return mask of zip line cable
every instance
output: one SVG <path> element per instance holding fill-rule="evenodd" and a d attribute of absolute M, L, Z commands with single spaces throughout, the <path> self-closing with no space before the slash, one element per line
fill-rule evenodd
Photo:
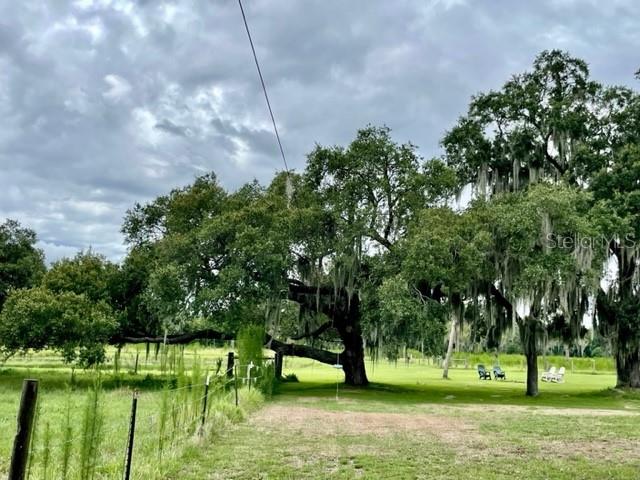
<path fill-rule="evenodd" d="M 282 144 L 280 138 L 276 123 L 270 102 L 262 73 L 258 59 L 249 28 L 242 3 L 242 0 L 238 0 L 244 24 L 251 48 L 253 56 L 258 73 L 264 95 L 272 122 L 274 131 L 285 168 L 286 173 L 289 174 L 289 170 Z"/>

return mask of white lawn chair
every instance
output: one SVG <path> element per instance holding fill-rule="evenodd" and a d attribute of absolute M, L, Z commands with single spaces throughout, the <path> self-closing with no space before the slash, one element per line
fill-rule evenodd
<path fill-rule="evenodd" d="M 564 381 L 565 367 L 561 367 L 556 374 L 552 377 L 551 381 L 554 382 L 559 383 L 563 383 Z"/>
<path fill-rule="evenodd" d="M 552 366 L 550 369 L 543 373 L 542 377 L 542 381 L 549 382 L 554 381 L 554 379 L 556 375 L 556 367 Z"/>

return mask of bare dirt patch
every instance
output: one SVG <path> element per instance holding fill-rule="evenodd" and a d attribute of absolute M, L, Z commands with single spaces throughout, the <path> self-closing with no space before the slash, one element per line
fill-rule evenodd
<path fill-rule="evenodd" d="M 505 438 L 480 432 L 478 422 L 468 418 L 481 411 L 484 419 L 495 411 L 503 418 L 507 415 L 529 414 L 600 417 L 621 415 L 637 417 L 638 413 L 621 410 L 533 407 L 508 405 L 500 406 L 489 406 L 459 405 L 443 406 L 434 413 L 412 412 L 408 413 L 333 411 L 305 406 L 292 406 L 272 403 L 256 413 L 249 421 L 256 430 L 271 433 L 278 432 L 299 440 L 287 447 L 292 462 L 304 464 L 320 462 L 326 465 L 339 456 L 343 458 L 363 454 L 387 455 L 391 453 L 388 447 L 378 449 L 367 440 L 367 436 L 374 436 L 383 441 L 383 445 L 394 446 L 394 436 L 410 437 L 412 443 L 439 442 L 455 453 L 456 461 L 467 462 L 471 459 L 479 461 L 497 457 L 575 458 L 580 457 L 593 460 L 609 460 L 626 462 L 640 457 L 640 442 L 620 439 L 579 440 L 533 439 L 527 445 L 513 445 Z M 332 439 L 349 438 L 348 442 L 330 441 Z"/>
<path fill-rule="evenodd" d="M 458 418 L 439 415 L 374 412 L 338 412 L 315 408 L 295 406 L 269 405 L 252 417 L 251 422 L 257 429 L 273 430 L 273 428 L 281 428 L 301 434 L 307 437 L 319 435 L 323 436 L 340 435 L 373 435 L 378 437 L 408 434 L 416 436 L 434 436 L 446 444 L 462 447 L 471 443 L 484 443 L 484 437 L 477 431 L 477 426 Z"/>

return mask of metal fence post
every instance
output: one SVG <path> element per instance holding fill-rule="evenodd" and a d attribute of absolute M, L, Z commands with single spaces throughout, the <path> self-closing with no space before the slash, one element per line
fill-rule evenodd
<path fill-rule="evenodd" d="M 131 412 L 129 432 L 126 455 L 125 462 L 124 480 L 129 480 L 131 472 L 132 456 L 133 452 L 135 431 L 136 417 L 137 408 L 138 392 L 136 389 L 133 394 Z"/>
<path fill-rule="evenodd" d="M 8 480 L 22 480 L 26 478 L 26 473 L 29 455 L 30 442 L 33 430 L 37 399 L 38 389 L 38 380 L 26 379 L 23 382 L 22 394 L 17 421 L 17 431 L 15 436 L 11 461 L 9 472 Z"/>
<path fill-rule="evenodd" d="M 207 375 L 203 400 L 203 404 L 201 416 L 201 422 L 200 435 L 202 436 L 204 433 L 204 429 L 206 417 L 207 402 L 210 382 L 210 375 Z"/>

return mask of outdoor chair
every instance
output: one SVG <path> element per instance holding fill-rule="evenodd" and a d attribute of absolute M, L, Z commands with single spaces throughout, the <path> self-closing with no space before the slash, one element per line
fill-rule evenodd
<path fill-rule="evenodd" d="M 477 368 L 478 369 L 479 379 L 482 380 L 491 380 L 491 374 L 486 370 L 485 366 L 480 364 Z"/>
<path fill-rule="evenodd" d="M 557 383 L 563 383 L 564 381 L 565 367 L 561 367 L 556 374 L 552 377 L 551 381 Z"/>
<path fill-rule="evenodd" d="M 556 367 L 552 366 L 549 370 L 543 373 L 542 377 L 542 381 L 551 382 L 554 378 L 556 374 Z"/>
<path fill-rule="evenodd" d="M 495 366 L 494 365 L 493 370 L 494 379 L 501 379 L 506 380 L 506 373 L 502 370 L 500 366 Z"/>

